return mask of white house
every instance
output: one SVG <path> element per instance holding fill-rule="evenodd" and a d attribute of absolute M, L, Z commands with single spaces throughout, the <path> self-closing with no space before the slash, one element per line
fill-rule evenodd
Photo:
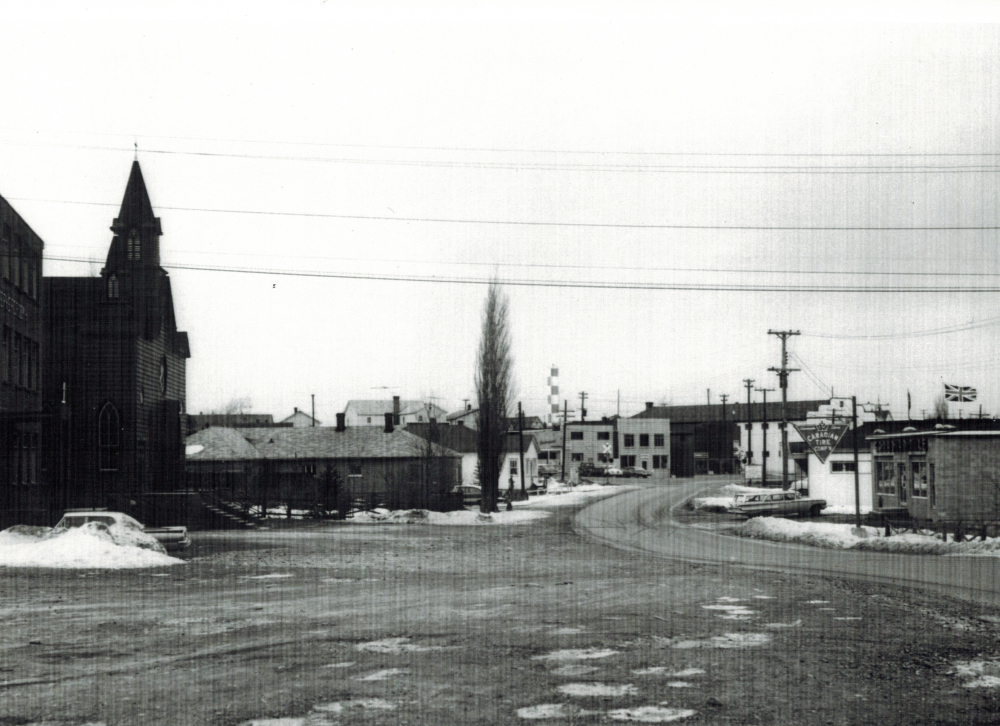
<path fill-rule="evenodd" d="M 518 434 L 507 434 L 507 449 L 500 475 L 499 486 L 501 495 L 505 495 L 512 479 L 515 490 L 521 489 L 521 480 L 520 455 L 518 449 Z M 523 441 L 524 483 L 525 489 L 529 489 L 534 485 L 541 484 L 538 474 L 538 448 L 533 436 L 524 433 Z"/>
<path fill-rule="evenodd" d="M 317 427 L 321 426 L 321 422 L 315 419 L 311 416 L 295 407 L 292 415 L 284 419 L 279 423 L 291 423 L 293 428 Z"/>
<path fill-rule="evenodd" d="M 385 414 L 391 412 L 394 416 L 394 424 L 405 427 L 408 423 L 428 423 L 432 419 L 443 422 L 447 412 L 435 404 L 418 400 L 401 399 L 398 395 L 390 399 L 360 399 L 350 400 L 344 410 L 346 425 L 350 427 L 363 426 L 384 426 Z"/>

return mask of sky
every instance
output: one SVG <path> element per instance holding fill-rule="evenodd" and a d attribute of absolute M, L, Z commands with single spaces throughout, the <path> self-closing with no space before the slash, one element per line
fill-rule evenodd
<path fill-rule="evenodd" d="M 188 332 L 187 411 L 219 411 L 236 398 L 280 419 L 315 402 L 317 418 L 330 425 L 349 399 L 401 396 L 457 409 L 474 396 L 473 379 L 487 281 L 499 279 L 509 300 L 516 397 L 528 414 L 545 414 L 551 365 L 575 415 L 584 390 L 588 416 L 637 413 L 646 402 L 681 404 L 747 400 L 746 386 L 776 388 L 781 344 L 768 330 L 789 330 L 790 400 L 845 395 L 888 405 L 896 419 L 931 411 L 944 383 L 976 387 L 977 401 L 951 411 L 1000 413 L 1000 281 L 998 192 L 1000 60 L 1000 14 L 985 3 L 953 3 L 945 15 L 929 4 L 875 5 L 854 12 L 814 5 L 796 15 L 779 4 L 563 3 L 373 3 L 361 10 L 343 2 L 165 4 L 7 4 L 11 24 L 0 47 L 0 192 L 44 240 L 46 276 L 100 274 L 133 157 L 138 157 L 163 233 L 160 258 L 172 281 L 179 328 Z"/>

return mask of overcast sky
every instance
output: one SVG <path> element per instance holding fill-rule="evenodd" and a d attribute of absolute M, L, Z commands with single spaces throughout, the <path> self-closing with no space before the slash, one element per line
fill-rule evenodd
<path fill-rule="evenodd" d="M 240 396 L 279 419 L 316 399 L 317 417 L 329 424 L 350 398 L 432 398 L 450 411 L 471 397 L 485 280 L 497 275 L 509 296 L 518 397 L 528 413 L 544 413 L 549 365 L 557 364 L 572 409 L 586 390 L 590 415 L 635 412 L 647 401 L 683 404 L 747 399 L 743 378 L 774 389 L 781 344 L 769 329 L 801 330 L 790 342 L 792 399 L 846 395 L 886 403 L 903 418 L 909 389 L 915 417 L 930 409 L 944 382 L 977 387 L 985 412 L 1000 413 L 1000 287 L 998 173 L 1000 162 L 1000 30 L 996 25 L 773 23 L 779 13 L 731 14 L 746 5 L 719 5 L 699 19 L 659 4 L 510 6 L 380 5 L 360 16 L 341 2 L 247 5 L 11 4 L 0 49 L 0 192 L 44 240 L 46 276 L 99 274 L 136 146 L 150 195 L 163 227 L 162 261 L 171 276 L 179 326 L 190 335 L 186 408 L 207 413 Z M 983 21 L 982 4 L 965 4 L 953 19 Z"/>

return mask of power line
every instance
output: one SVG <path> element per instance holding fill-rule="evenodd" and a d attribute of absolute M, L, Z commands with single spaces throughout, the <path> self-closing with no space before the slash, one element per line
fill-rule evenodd
<path fill-rule="evenodd" d="M 930 286 L 922 287 L 850 286 L 769 285 L 755 284 L 615 282 L 572 280 L 543 280 L 503 278 L 498 281 L 502 285 L 530 287 L 651 291 L 767 292 L 838 293 L 918 293 L 931 294 L 954 293 L 1000 293 L 1000 286 L 980 287 Z M 180 263 L 162 264 L 164 268 L 198 271 L 282 276 L 405 282 L 487 285 L 494 278 L 402 274 L 398 275 L 325 271 L 301 271 L 270 268 L 212 266 Z M 101 260 L 63 256 L 51 256 L 46 259 L 89 264 L 102 264 Z"/>
<path fill-rule="evenodd" d="M 900 232 L 923 231 L 991 231 L 1000 230 L 1000 225 L 891 226 L 812 226 L 790 225 L 717 225 L 573 222 L 538 220 L 501 220 L 458 218 L 343 214 L 240 209 L 167 206 L 158 204 L 157 209 L 162 210 L 262 216 L 273 216 L 378 221 L 439 223 L 446 224 L 469 224 L 538 227 L 554 227 L 612 229 L 660 229 L 705 230 L 770 231 L 820 231 L 824 232 L 847 231 Z M 121 205 L 116 203 L 17 197 L 9 197 L 8 201 L 22 201 L 108 207 L 114 208 Z"/>
<path fill-rule="evenodd" d="M 977 322 L 971 321 L 965 323 L 933 329 L 904 333 L 873 335 L 846 335 L 824 334 L 802 334 L 806 337 L 847 340 L 883 340 L 913 338 L 947 334 L 966 331 L 1000 324 L 1000 317 L 996 317 Z"/>
<path fill-rule="evenodd" d="M 436 168 L 462 168 L 486 170 L 553 171 L 636 173 L 754 175 L 764 174 L 829 175 L 860 174 L 941 174 L 1000 173 L 1000 165 L 986 164 L 881 166 L 823 166 L 707 165 L 679 164 L 673 165 L 585 163 L 557 163 L 413 159 L 386 159 L 350 157 L 294 156 L 271 154 L 144 148 L 142 153 L 153 155 L 188 156 L 206 158 L 227 158 L 272 161 L 289 161 L 319 163 Z M 121 152 L 129 150 L 124 147 L 61 143 L 21 142 L 7 140 L 0 143 L 11 145 Z"/>

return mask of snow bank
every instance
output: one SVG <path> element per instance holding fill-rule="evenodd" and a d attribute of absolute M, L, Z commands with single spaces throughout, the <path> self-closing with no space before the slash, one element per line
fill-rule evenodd
<path fill-rule="evenodd" d="M 468 510 L 459 510 L 451 512 L 434 512 L 426 510 L 400 510 L 396 511 L 378 510 L 357 513 L 345 521 L 349 523 L 362 524 L 421 524 L 444 525 L 503 525 L 520 524 L 550 516 L 549 512 L 514 510 L 506 512 L 501 504 L 501 511 L 490 514 L 483 514 L 478 511 Z"/>
<path fill-rule="evenodd" d="M 1000 538 L 988 538 L 984 541 L 944 542 L 932 535 L 909 533 L 883 537 L 881 528 L 863 527 L 861 535 L 851 524 L 799 522 L 778 518 L 763 517 L 752 519 L 730 530 L 734 535 L 774 541 L 798 543 L 833 549 L 849 549 L 919 554 L 1000 556 Z"/>
<path fill-rule="evenodd" d="M 114 569 L 139 568 L 182 564 L 183 560 L 168 556 L 160 543 L 141 529 L 141 525 L 124 522 L 109 526 L 99 522 L 90 522 L 80 527 L 63 530 L 47 528 L 15 526 L 0 532 L 0 567 L 27 567 L 73 569 Z"/>

